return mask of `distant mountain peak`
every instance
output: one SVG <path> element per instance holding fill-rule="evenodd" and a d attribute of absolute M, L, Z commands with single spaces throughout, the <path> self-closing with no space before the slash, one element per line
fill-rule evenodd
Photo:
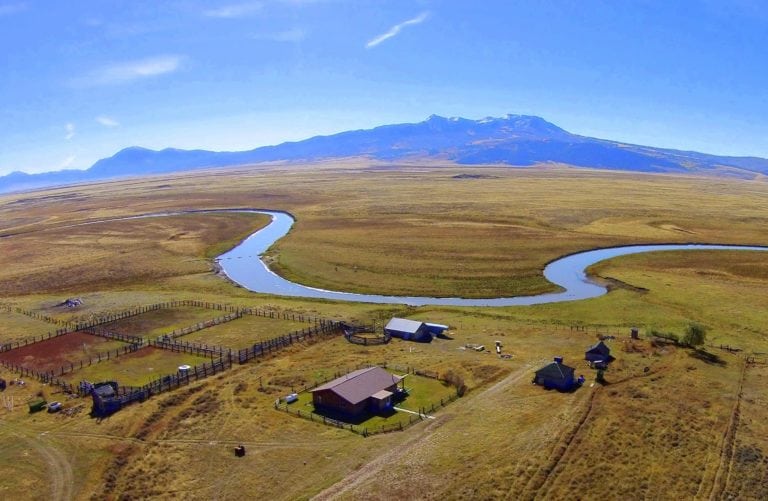
<path fill-rule="evenodd" d="M 537 116 L 510 114 L 473 120 L 460 117 L 444 117 L 433 113 L 424 122 L 384 125 L 366 130 L 356 130 L 237 152 L 221 152 L 167 148 L 158 151 L 136 146 L 124 148 L 111 157 L 98 160 L 90 169 L 83 171 L 73 170 L 39 174 L 25 174 L 16 172 L 0 178 L 0 192 L 128 176 L 136 176 L 199 169 L 280 161 L 287 162 L 308 162 L 333 158 L 364 157 L 385 161 L 403 159 L 436 158 L 461 164 L 495 164 L 525 166 L 547 163 L 557 163 L 580 167 L 645 172 L 671 172 L 686 173 L 707 172 L 725 175 L 749 177 L 757 173 L 768 174 L 768 160 L 757 158 L 725 157 L 621 143 L 575 135 Z"/>

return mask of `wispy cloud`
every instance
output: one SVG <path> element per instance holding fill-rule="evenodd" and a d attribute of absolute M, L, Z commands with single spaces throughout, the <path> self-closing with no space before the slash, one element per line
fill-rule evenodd
<path fill-rule="evenodd" d="M 261 10 L 264 5 L 260 2 L 243 2 L 245 3 L 232 4 L 216 8 L 203 11 L 203 15 L 207 17 L 220 18 L 240 18 L 252 14 Z"/>
<path fill-rule="evenodd" d="M 418 25 L 425 21 L 429 16 L 429 12 L 426 11 L 413 18 L 405 21 L 393 26 L 386 32 L 368 41 L 365 47 L 369 49 L 378 45 L 385 41 L 398 35 L 404 27 L 411 25 Z"/>
<path fill-rule="evenodd" d="M 306 38 L 307 32 L 300 28 L 293 28 L 288 30 L 278 32 L 257 34 L 252 36 L 254 39 L 263 40 L 269 40 L 278 42 L 295 43 L 303 41 Z"/>
<path fill-rule="evenodd" d="M 72 155 L 63 160 L 58 166 L 58 170 L 65 169 L 69 167 L 73 164 L 77 157 L 74 155 Z"/>
<path fill-rule="evenodd" d="M 67 140 L 71 140 L 75 135 L 76 134 L 75 129 L 75 125 L 72 123 L 67 123 L 65 126 L 65 133 L 66 131 L 65 138 Z"/>
<path fill-rule="evenodd" d="M 120 126 L 120 123 L 114 119 L 110 117 L 106 116 L 100 116 L 95 119 L 99 124 L 100 124 L 106 127 L 111 128 L 117 127 Z"/>
<path fill-rule="evenodd" d="M 72 80 L 76 86 L 92 86 L 122 84 L 142 79 L 175 72 L 180 68 L 183 58 L 176 55 L 163 55 L 139 60 L 108 65 L 94 70 L 82 77 Z"/>
<path fill-rule="evenodd" d="M 26 10 L 27 4 L 23 2 L 19 2 L 15 3 L 0 3 L 0 16 L 12 15 L 13 14 Z"/>

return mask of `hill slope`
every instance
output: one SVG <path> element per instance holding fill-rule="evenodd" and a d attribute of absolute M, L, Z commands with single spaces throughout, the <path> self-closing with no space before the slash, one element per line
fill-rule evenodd
<path fill-rule="evenodd" d="M 627 144 L 572 134 L 538 117 L 518 115 L 472 120 L 461 118 L 446 118 L 434 115 L 419 123 L 387 125 L 367 130 L 357 130 L 238 152 L 167 149 L 156 151 L 138 147 L 127 148 L 108 158 L 97 161 L 91 168 L 83 171 L 61 171 L 32 175 L 16 172 L 0 178 L 0 192 L 119 177 L 274 161 L 314 161 L 323 159 L 364 156 L 379 160 L 431 158 L 466 164 L 504 164 L 522 166 L 553 162 L 582 167 L 643 172 L 670 172 L 709 173 L 748 176 L 768 173 L 768 160 L 754 157 L 729 157 Z"/>

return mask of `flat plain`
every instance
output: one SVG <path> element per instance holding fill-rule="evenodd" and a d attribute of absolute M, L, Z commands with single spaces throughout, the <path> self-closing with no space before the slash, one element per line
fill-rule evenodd
<path fill-rule="evenodd" d="M 0 197 L 0 291 L 3 303 L 64 321 L 84 321 L 164 301 L 192 299 L 370 324 L 401 316 L 449 325 L 448 338 L 425 344 L 395 340 L 383 346 L 354 346 L 340 336 L 301 342 L 272 355 L 131 406 L 104 420 L 90 418 L 88 400 L 69 398 L 32 378 L 3 392 L 15 405 L 0 407 L 0 497 L 8 499 L 273 498 L 365 499 L 590 498 L 764 499 L 768 496 L 765 363 L 768 350 L 768 252 L 668 252 L 624 257 L 598 264 L 590 272 L 612 283 L 610 294 L 590 300 L 527 307 L 475 308 L 361 304 L 258 295 L 236 286 L 217 273 L 213 258 L 268 222 L 262 215 L 198 214 L 80 224 L 127 216 L 173 210 L 242 207 L 289 210 L 297 219 L 294 229 L 266 253 L 274 270 L 292 280 L 320 288 L 389 294 L 485 297 L 531 294 L 555 289 L 540 274 L 546 262 L 570 252 L 621 244 L 691 242 L 768 245 L 768 185 L 765 181 L 605 172 L 546 165 L 528 169 L 409 164 L 393 166 L 352 161 L 326 164 L 233 169 L 77 186 Z M 469 389 L 464 396 L 405 431 L 365 437 L 274 410 L 274 399 L 334 373 L 380 362 L 461 376 Z M 551 392 L 530 384 L 534 371 L 558 354 L 587 377 L 586 384 L 573 393 Z M 240 319 L 211 328 L 209 335 L 238 348 L 260 338 L 295 331 L 294 324 L 244 325 Z M 613 336 L 608 342 L 617 360 L 606 373 L 607 385 L 597 384 L 582 355 L 599 334 Z M 50 325 L 1 309 L 0 343 L 41 334 Z M 650 329 L 680 334 L 691 321 L 709 328 L 703 352 L 651 340 Z M 25 402 L 41 392 L 49 401 L 63 398 L 68 414 L 28 414 Z M 155 335 L 188 319 L 168 318 L 150 325 L 131 324 L 131 335 Z M 500 340 L 509 359 L 464 348 L 467 343 L 491 347 Z M 67 297 L 83 298 L 79 308 L 56 307 Z M 236 444 L 246 445 L 247 455 L 238 459 L 231 451 Z M 13 382 L 19 375 L 0 366 L 0 377 Z M 628 339 L 632 326 L 640 328 L 641 340 Z M 193 341 L 205 342 L 205 329 Z"/>

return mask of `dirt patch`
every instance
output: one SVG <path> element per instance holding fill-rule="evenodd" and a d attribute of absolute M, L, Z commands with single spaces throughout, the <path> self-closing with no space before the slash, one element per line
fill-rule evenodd
<path fill-rule="evenodd" d="M 125 343 L 81 332 L 74 332 L 52 338 L 5 352 L 0 353 L 0 360 L 22 367 L 42 372 L 54 371 L 64 366 L 88 359 L 100 353 L 129 345 Z"/>

